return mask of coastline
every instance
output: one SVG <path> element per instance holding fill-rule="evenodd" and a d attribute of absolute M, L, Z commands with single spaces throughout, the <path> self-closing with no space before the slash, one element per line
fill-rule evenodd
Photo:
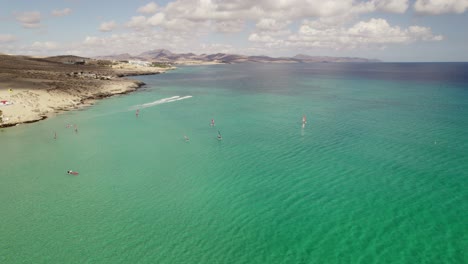
<path fill-rule="evenodd" d="M 115 67 L 65 65 L 61 63 L 53 63 L 39 59 L 39 68 L 37 63 L 38 59 L 26 57 L 8 56 L 1 55 L 0 60 L 0 100 L 8 102 L 8 105 L 0 105 L 2 116 L 1 128 L 13 127 L 22 124 L 38 122 L 63 112 L 77 109 L 91 105 L 97 100 L 117 95 L 131 93 L 146 84 L 143 82 L 125 77 L 131 76 L 160 74 L 176 68 L 134 67 L 126 67 L 119 65 Z"/>
<path fill-rule="evenodd" d="M 92 105 L 95 101 L 117 95 L 125 94 L 136 91 L 139 88 L 145 85 L 145 83 L 134 80 L 128 79 L 110 84 L 106 84 L 94 94 L 82 96 L 70 94 L 66 94 L 59 95 L 60 101 L 55 101 L 51 106 L 49 98 L 59 94 L 50 94 L 48 95 L 43 92 L 32 92 L 29 90 L 24 90 L 19 92 L 20 95 L 26 94 L 30 95 L 24 99 L 26 100 L 15 100 L 15 105 L 9 106 L 11 107 L 8 112 L 6 107 L 2 107 L 3 114 L 3 118 L 7 120 L 0 124 L 0 128 L 4 128 L 16 126 L 21 124 L 25 124 L 37 122 L 46 119 L 62 112 L 69 111 Z M 47 104 L 34 108 L 27 104 L 39 102 L 49 101 Z M 14 107 L 16 104 L 17 108 Z"/>

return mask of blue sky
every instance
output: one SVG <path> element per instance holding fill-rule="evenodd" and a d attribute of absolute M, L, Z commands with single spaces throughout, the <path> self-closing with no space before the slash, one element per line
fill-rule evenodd
<path fill-rule="evenodd" d="M 74 54 L 84 56 L 92 56 L 125 53 L 136 54 L 149 50 L 163 48 L 176 52 L 212 53 L 221 52 L 251 55 L 290 56 L 300 53 L 318 56 L 342 56 L 376 58 L 385 61 L 468 61 L 468 0 L 256 0 L 234 0 L 230 1 L 212 0 L 117 1 L 65 0 L 11 0 L 0 0 L 0 53 L 34 55 Z"/>

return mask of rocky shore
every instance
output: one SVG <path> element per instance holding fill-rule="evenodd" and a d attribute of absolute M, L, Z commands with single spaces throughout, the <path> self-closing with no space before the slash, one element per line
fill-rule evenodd
<path fill-rule="evenodd" d="M 158 74 L 173 68 L 142 67 L 98 61 L 90 61 L 85 64 L 76 64 L 67 60 L 65 56 L 50 58 L 38 58 L 19 56 L 0 55 L 0 127 L 9 127 L 24 123 L 29 123 L 39 121 L 63 111 L 74 109 L 91 104 L 96 100 L 119 94 L 130 93 L 145 84 L 141 82 L 126 78 L 126 76 L 153 74 Z"/>

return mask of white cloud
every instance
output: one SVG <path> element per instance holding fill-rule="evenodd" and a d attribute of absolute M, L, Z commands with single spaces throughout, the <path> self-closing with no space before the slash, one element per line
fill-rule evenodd
<path fill-rule="evenodd" d="M 274 42 L 275 40 L 274 38 L 268 35 L 264 34 L 251 33 L 248 39 L 248 40 L 254 42 L 262 42 L 266 43 L 270 42 Z"/>
<path fill-rule="evenodd" d="M 139 8 L 138 9 L 137 11 L 140 13 L 147 14 L 153 14 L 157 12 L 158 7 L 156 3 L 152 2 L 151 2 L 146 5 Z"/>
<path fill-rule="evenodd" d="M 409 4 L 408 5 L 408 0 L 375 0 L 375 5 L 377 9 L 377 10 L 382 11 L 393 13 L 402 13 L 406 12 L 407 9 Z"/>
<path fill-rule="evenodd" d="M 230 17 L 231 12 L 228 10 L 218 10 L 218 4 L 210 0 L 202 0 L 195 2 L 187 0 L 177 0 L 170 3 L 166 6 L 165 11 L 168 17 L 175 18 L 181 18 L 193 21 L 220 20 L 229 20 L 237 18 L 235 17 Z"/>
<path fill-rule="evenodd" d="M 33 11 L 29 12 L 25 12 L 16 14 L 16 20 L 21 23 L 24 28 L 36 28 L 40 27 L 41 17 L 41 16 L 40 12 L 36 11 Z"/>
<path fill-rule="evenodd" d="M 145 16 L 133 16 L 130 21 L 126 24 L 127 26 L 136 30 L 141 30 L 149 26 L 147 19 Z"/>
<path fill-rule="evenodd" d="M 0 34 L 0 43 L 11 43 L 16 41 L 17 39 L 14 35 L 8 34 Z"/>
<path fill-rule="evenodd" d="M 34 42 L 31 46 L 32 49 L 35 50 L 39 51 L 48 50 L 54 50 L 58 48 L 59 46 L 57 43 L 53 42 Z"/>
<path fill-rule="evenodd" d="M 343 33 L 347 37 L 349 37 L 349 42 L 355 44 L 374 44 L 403 43 L 411 41 L 411 36 L 406 32 L 401 30 L 398 26 L 394 27 L 390 26 L 386 20 L 382 19 L 372 19 L 366 22 L 362 21 L 356 24 Z"/>
<path fill-rule="evenodd" d="M 169 32 L 173 32 L 169 34 L 174 34 L 175 31 L 178 34 L 188 34 L 194 36 L 196 36 L 203 32 L 205 32 L 205 34 L 208 34 L 211 29 L 210 26 L 210 22 L 208 21 L 199 21 L 195 22 L 187 19 L 181 18 L 173 18 L 175 19 L 166 20 L 163 25 L 164 30 L 165 30 Z"/>
<path fill-rule="evenodd" d="M 108 21 L 110 22 L 105 22 L 101 23 L 101 24 L 99 28 L 100 31 L 104 32 L 108 32 L 114 30 L 117 26 L 116 22 L 114 21 Z"/>
<path fill-rule="evenodd" d="M 417 13 L 433 15 L 437 15 L 447 13 L 456 13 L 460 14 L 465 12 L 468 8 L 468 0 L 416 0 L 414 5 L 414 9 Z"/>
<path fill-rule="evenodd" d="M 207 44 L 203 43 L 198 46 L 195 51 L 199 54 L 206 53 L 204 54 L 224 53 L 238 53 L 238 49 L 237 51 L 233 46 L 229 44 L 225 44 L 215 43 Z"/>
<path fill-rule="evenodd" d="M 306 1 L 305 0 L 306 4 L 303 9 L 307 12 L 303 15 L 310 15 L 322 17 L 323 16 L 334 16 L 343 14 L 348 12 L 353 5 L 353 1 L 347 1 L 349 0 L 342 1 L 338 0 L 334 1 L 329 0 L 327 1 Z"/>
<path fill-rule="evenodd" d="M 247 21 L 257 21 L 256 31 L 278 31 L 283 30 L 289 26 L 291 22 L 300 19 L 313 17 L 325 20 L 329 23 L 342 24 L 356 18 L 359 14 L 377 11 L 399 13 L 406 12 L 408 5 L 408 0 L 368 0 L 364 2 L 352 0 L 260 0 L 253 2 L 249 0 L 221 1 L 213 0 L 175 0 L 162 7 L 158 7 L 152 2 L 138 9 L 139 13 L 154 14 L 150 17 L 144 16 L 135 16 L 125 25 L 138 31 L 154 27 L 160 27 L 166 30 L 203 31 L 211 31 L 229 33 L 239 32 L 243 30 Z"/>
<path fill-rule="evenodd" d="M 194 51 L 198 41 L 194 38 L 188 35 L 181 35 L 170 33 L 144 30 L 135 32 L 118 34 L 103 37 L 87 36 L 83 42 L 76 46 L 79 46 L 80 54 L 90 56 L 111 54 L 112 53 L 128 53 L 135 54 L 152 49 L 161 48 L 166 48 L 172 51 L 177 50 Z M 108 49 L 112 46 L 112 50 Z"/>
<path fill-rule="evenodd" d="M 237 20 L 221 21 L 215 22 L 215 31 L 223 33 L 233 33 L 240 32 L 244 29 L 245 25 L 245 24 L 244 20 L 239 19 Z"/>
<path fill-rule="evenodd" d="M 177 0 L 166 5 L 162 10 L 168 18 L 182 18 L 193 21 L 202 21 L 211 20 L 218 21 L 251 20 L 257 20 L 259 17 L 275 19 L 284 21 L 299 18 L 303 18 L 313 16 L 331 16 L 344 14 L 350 12 L 351 8 L 355 5 L 354 0 L 278 0 L 274 1 L 268 0 L 260 0 L 253 2 L 249 0 L 225 1 L 202 0 L 196 2 L 189 0 Z"/>
<path fill-rule="evenodd" d="M 173 17 L 168 20 L 166 13 L 162 13 L 160 12 L 150 17 L 142 16 L 136 16 L 132 17 L 130 21 L 126 23 L 126 26 L 135 30 L 138 31 L 148 30 L 153 27 L 160 27 L 164 29 L 164 30 L 173 31 L 172 35 L 173 34 L 180 34 L 183 32 L 191 32 L 192 34 L 196 34 L 196 32 L 201 32 L 210 29 L 210 20 L 200 21 L 195 21 L 191 20 L 181 17 Z"/>
<path fill-rule="evenodd" d="M 438 35 L 434 36 L 432 33 L 430 28 L 418 26 L 410 26 L 408 29 L 409 34 L 413 36 L 414 38 L 419 39 L 425 41 L 440 41 L 444 39 L 442 35 Z"/>
<path fill-rule="evenodd" d="M 103 46 L 107 45 L 108 42 L 106 40 L 108 39 L 104 38 L 101 38 L 93 36 L 87 36 L 83 42 L 83 44 L 90 46 Z"/>
<path fill-rule="evenodd" d="M 200 39 L 200 35 L 196 32 L 187 31 L 182 31 L 178 34 L 175 34 L 171 31 L 167 31 L 159 29 L 152 29 L 146 28 L 145 30 L 116 34 L 108 35 L 100 37 L 92 36 L 88 36 L 81 42 L 67 47 L 67 50 L 75 50 L 77 55 L 88 56 L 94 56 L 111 54 L 130 53 L 136 55 L 145 51 L 162 48 L 171 50 L 173 52 L 193 52 L 198 54 L 205 53 L 213 53 L 220 52 L 231 53 L 240 50 L 235 50 L 232 45 L 224 43 L 203 43 Z"/>
<path fill-rule="evenodd" d="M 280 21 L 270 18 L 261 18 L 256 24 L 256 28 L 260 30 L 276 31 L 281 30 L 287 27 L 291 22 L 289 21 Z"/>
<path fill-rule="evenodd" d="M 155 14 L 149 18 L 148 18 L 147 22 L 152 26 L 157 26 L 162 25 L 165 20 L 165 14 L 163 13 L 158 13 L 156 14 Z"/>
<path fill-rule="evenodd" d="M 72 10 L 69 8 L 64 8 L 66 9 L 59 10 L 57 9 L 52 11 L 52 15 L 56 17 L 66 16 L 66 15 L 70 14 Z"/>
<path fill-rule="evenodd" d="M 430 28 L 418 26 L 411 26 L 405 29 L 395 26 L 391 26 L 385 19 L 371 19 L 368 21 L 361 21 L 348 28 L 341 26 L 320 26 L 320 21 L 304 21 L 297 32 L 285 38 L 279 38 L 267 33 L 261 34 L 254 33 L 249 36 L 249 40 L 253 42 L 261 43 L 266 46 L 273 47 L 290 47 L 303 48 L 314 47 L 332 49 L 354 49 L 363 47 L 370 48 L 382 48 L 390 44 L 404 44 L 419 41 L 439 41 L 443 39 L 443 36 L 433 34 Z"/>
<path fill-rule="evenodd" d="M 256 30 L 265 31 L 283 30 L 290 25 L 292 21 L 307 18 L 325 19 L 332 23 L 341 24 L 354 19 L 360 14 L 378 11 L 397 13 L 404 13 L 408 7 L 408 0 L 370 0 L 364 1 L 346 0 L 260 0 L 253 2 L 249 0 L 222 1 L 214 0 L 174 0 L 163 6 L 159 7 L 153 2 L 139 8 L 138 12 L 146 14 L 155 14 L 150 17 L 142 16 L 132 17 L 127 26 L 136 30 L 142 30 L 151 27 L 161 27 L 167 30 L 188 30 L 205 31 L 209 30 L 217 32 L 233 33 L 242 31 L 247 21 L 257 21 Z"/>
<path fill-rule="evenodd" d="M 243 51 L 275 53 L 279 51 L 288 51 L 315 47 L 319 50 L 371 48 L 383 48 L 388 45 L 405 44 L 420 41 L 440 41 L 444 37 L 432 33 L 429 27 L 411 25 L 401 26 L 390 25 L 386 20 L 377 18 L 359 22 L 360 16 L 380 12 L 401 14 L 407 11 L 410 0 L 234 0 L 230 1 L 216 0 L 170 0 L 166 5 L 158 6 L 155 0 L 147 0 L 136 11 L 134 16 L 128 19 L 122 30 L 128 33 L 111 34 L 101 37 L 89 36 L 79 43 L 69 44 L 56 48 L 61 51 L 74 50 L 90 55 L 98 55 L 123 52 L 129 52 L 133 54 L 153 48 L 167 48 L 173 51 L 209 52 L 204 50 L 218 51 L 237 50 L 228 43 L 200 44 L 200 40 L 213 40 L 211 34 L 219 32 L 228 34 L 242 32 L 238 37 L 245 37 L 238 41 L 243 47 Z M 432 0 L 415 0 L 414 8 L 437 10 L 431 13 L 456 12 L 465 12 L 467 1 L 445 0 L 441 6 L 442 1 Z M 17 19 L 26 28 L 40 27 L 41 17 L 39 12 L 27 12 L 17 15 Z M 111 32 L 119 25 L 114 20 L 102 22 L 98 29 L 103 32 Z M 72 11 L 54 10 L 53 15 L 61 15 Z M 28 48 L 46 47 L 45 41 Z M 248 41 L 250 46 L 244 45 L 241 41 Z M 48 48 L 53 47 L 53 43 L 49 43 Z"/>
<path fill-rule="evenodd" d="M 439 41 L 443 39 L 443 37 L 439 35 L 433 35 L 430 28 L 418 26 L 411 26 L 405 30 L 397 26 L 392 27 L 385 19 L 375 19 L 373 18 L 366 22 L 362 21 L 356 24 L 345 32 L 346 37 L 350 37 L 349 42 L 355 45 L 380 44 L 401 43 L 408 43 L 418 41 Z"/>

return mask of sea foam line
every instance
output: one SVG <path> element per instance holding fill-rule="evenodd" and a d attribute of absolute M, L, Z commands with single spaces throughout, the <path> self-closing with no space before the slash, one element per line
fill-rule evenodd
<path fill-rule="evenodd" d="M 170 97 L 161 99 L 151 102 L 139 105 L 136 105 L 129 108 L 129 110 L 133 110 L 151 107 L 153 106 L 160 105 L 160 104 L 173 102 L 190 98 L 193 96 L 172 96 L 174 97 Z"/>

